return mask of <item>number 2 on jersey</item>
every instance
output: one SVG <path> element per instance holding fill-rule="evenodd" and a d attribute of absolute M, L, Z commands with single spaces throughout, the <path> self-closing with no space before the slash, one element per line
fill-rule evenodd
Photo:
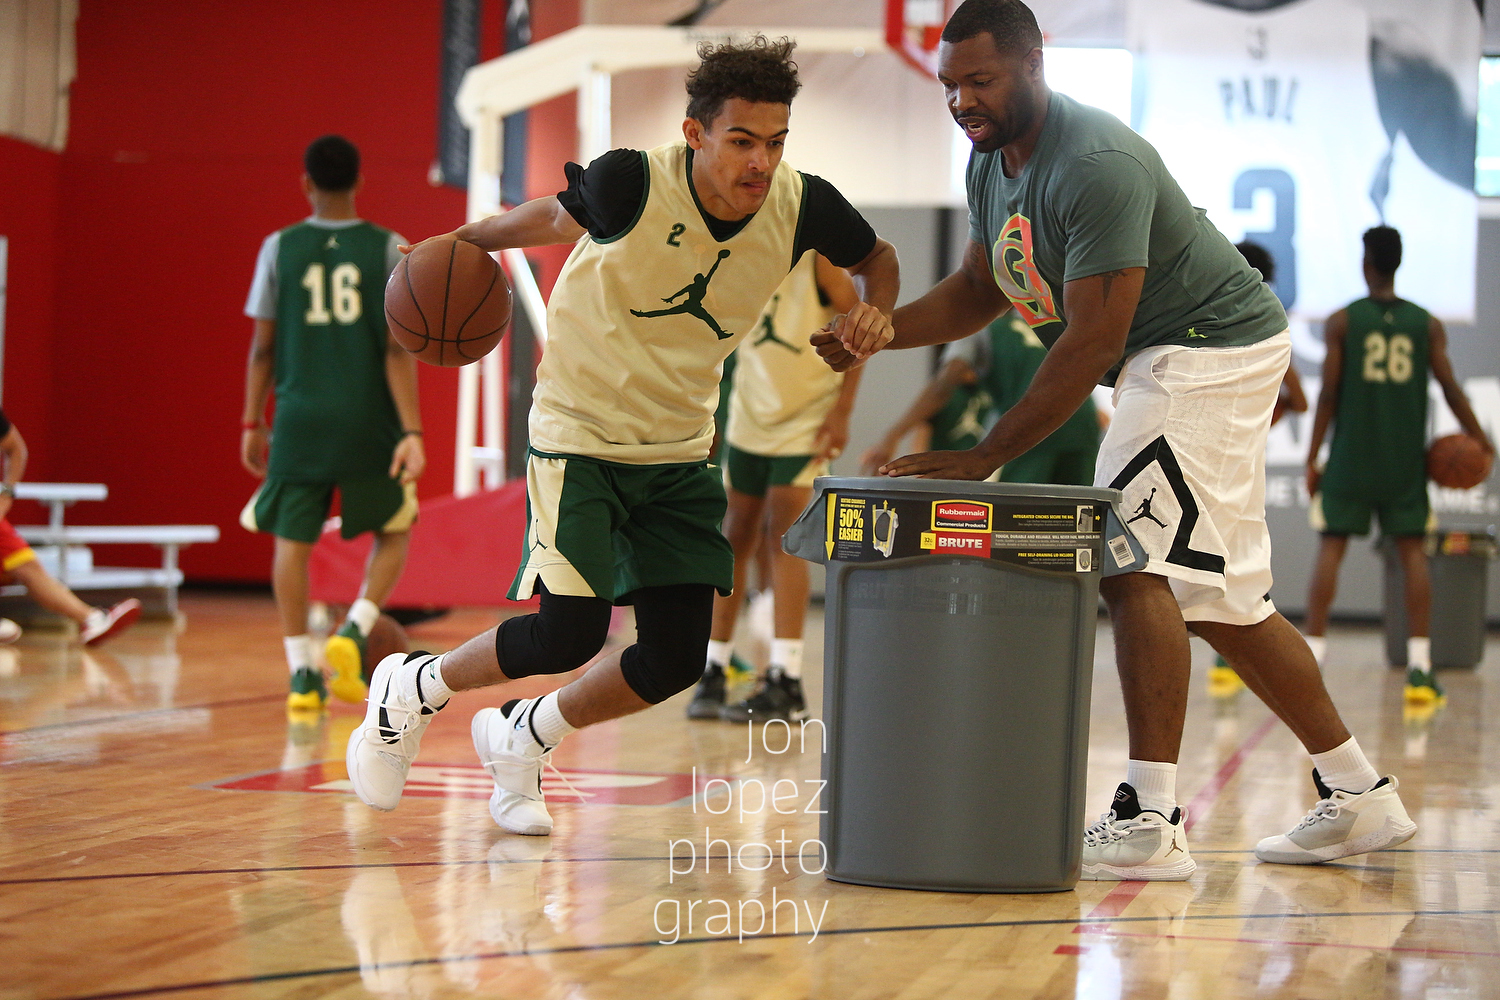
<path fill-rule="evenodd" d="M 1363 368 L 1363 379 L 1368 382 L 1403 384 L 1411 379 L 1413 372 L 1412 354 L 1413 344 L 1410 338 L 1403 334 L 1395 334 L 1388 338 L 1379 332 L 1371 332 L 1364 339 L 1365 352 Z"/>
<path fill-rule="evenodd" d="M 362 313 L 362 300 L 359 289 L 361 274 L 359 268 L 352 262 L 340 263 L 333 269 L 330 282 L 325 288 L 325 269 L 322 263 L 315 262 L 309 265 L 300 284 L 309 292 L 309 305 L 303 320 L 309 325 L 328 325 L 333 319 L 343 326 L 357 322 Z M 332 307 L 331 316 L 329 309 L 330 299 Z"/>

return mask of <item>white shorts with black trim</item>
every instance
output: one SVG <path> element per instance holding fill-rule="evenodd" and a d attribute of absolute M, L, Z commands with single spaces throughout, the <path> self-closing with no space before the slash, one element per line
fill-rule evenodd
<path fill-rule="evenodd" d="M 1143 572 L 1167 577 L 1186 620 L 1251 626 L 1272 615 L 1270 541 L 1265 518 L 1265 445 L 1273 409 L 1291 355 L 1289 334 L 1285 332 L 1246 347 L 1198 348 L 1173 345 L 1144 349 L 1128 360 L 1116 383 L 1113 418 L 1100 446 L 1094 485 L 1121 489 L 1126 521 L 1149 557 Z"/>

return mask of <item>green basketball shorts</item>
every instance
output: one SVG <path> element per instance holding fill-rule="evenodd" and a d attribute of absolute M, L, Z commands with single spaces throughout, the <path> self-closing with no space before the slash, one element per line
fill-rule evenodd
<path fill-rule="evenodd" d="M 522 561 L 508 596 L 515 601 L 532 597 L 540 580 L 550 593 L 566 596 L 599 597 L 618 604 L 639 588 L 683 584 L 708 584 L 728 596 L 733 586 L 733 553 L 720 528 L 728 502 L 720 475 L 704 463 L 631 466 L 582 457 L 531 452 L 527 464 L 528 524 Z"/>
<path fill-rule="evenodd" d="M 1376 498 L 1322 488 L 1310 507 L 1309 520 L 1314 530 L 1324 534 L 1362 536 L 1370 533 L 1372 514 L 1378 517 L 1381 533 L 1387 536 L 1421 535 L 1435 527 L 1435 517 L 1429 506 L 1426 480 L 1416 480 L 1405 489 L 1389 497 Z"/>
<path fill-rule="evenodd" d="M 318 540 L 330 512 L 335 488 L 340 498 L 340 534 L 348 540 L 364 532 L 395 533 L 408 531 L 416 521 L 418 509 L 415 484 L 401 484 L 396 478 L 382 477 L 334 482 L 298 482 L 267 478 L 241 512 L 240 522 L 247 530 L 267 533 L 294 541 L 313 543 Z"/>
<path fill-rule="evenodd" d="M 745 451 L 726 443 L 724 463 L 729 486 L 737 492 L 763 498 L 770 487 L 782 486 L 811 487 L 815 477 L 829 474 L 829 462 L 811 455 L 783 456 L 764 456 Z"/>

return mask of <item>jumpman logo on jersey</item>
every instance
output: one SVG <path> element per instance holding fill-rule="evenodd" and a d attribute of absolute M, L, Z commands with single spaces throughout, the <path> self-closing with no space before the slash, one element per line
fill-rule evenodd
<path fill-rule="evenodd" d="M 950 440 L 957 440 L 966 436 L 984 437 L 985 429 L 979 415 L 990 408 L 991 400 L 988 393 L 980 392 L 969 400 L 963 413 L 953 426 L 949 434 Z"/>
<path fill-rule="evenodd" d="M 338 248 L 339 246 L 336 235 L 330 235 L 325 243 L 324 248 L 325 250 Z"/>
<path fill-rule="evenodd" d="M 708 289 L 708 285 L 719 265 L 732 251 L 722 248 L 708 272 L 696 274 L 689 284 L 661 301 L 670 304 L 680 297 L 685 296 L 682 302 L 665 309 L 646 311 L 629 310 L 634 317 L 648 318 L 684 314 L 695 316 L 707 324 L 720 340 L 728 339 L 734 335 L 723 330 L 714 318 L 702 305 Z"/>
<path fill-rule="evenodd" d="M 773 296 L 771 307 L 762 317 L 759 329 L 764 330 L 764 334 L 754 341 L 752 346 L 758 347 L 769 342 L 777 344 L 797 354 L 803 353 L 800 347 L 781 339 L 777 335 L 773 318 L 778 309 L 780 295 L 778 294 Z"/>
<path fill-rule="evenodd" d="M 1166 529 L 1166 524 L 1157 518 L 1151 511 L 1151 504 L 1158 489 L 1152 488 L 1151 493 L 1148 497 L 1143 499 L 1134 516 L 1127 520 L 1127 525 L 1143 518 L 1149 519 Z"/>

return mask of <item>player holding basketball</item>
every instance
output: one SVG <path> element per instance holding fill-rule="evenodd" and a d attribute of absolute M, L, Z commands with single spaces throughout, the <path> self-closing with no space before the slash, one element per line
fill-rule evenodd
<path fill-rule="evenodd" d="M 858 305 L 858 294 L 847 274 L 817 254 L 806 254 L 785 278 L 738 350 L 722 464 L 726 472 L 728 504 L 723 530 L 735 553 L 734 592 L 716 598 L 705 672 L 686 711 L 690 718 L 720 718 L 737 722 L 805 719 L 808 711 L 801 683 L 803 631 L 809 589 L 807 564 L 775 544 L 810 501 L 813 479 L 824 474 L 847 442 L 849 421 L 863 369 L 842 375 L 831 370 L 808 343 L 812 333 Z M 772 539 L 769 558 L 774 618 L 770 663 L 758 689 L 746 699 L 725 705 L 725 673 L 731 662 L 733 638 L 748 569 L 756 548 L 765 539 Z"/>
<path fill-rule="evenodd" d="M 1341 722 L 1303 637 L 1270 604 L 1269 540 L 1264 520 L 1264 443 L 1290 350 L 1286 319 L 1276 297 L 1202 213 L 1194 210 L 1151 146 L 1113 117 L 1050 91 L 1044 82 L 1042 37 L 1031 11 L 1017 0 L 965 0 L 943 29 L 938 72 L 951 112 L 975 147 L 967 172 L 972 235 L 962 269 L 895 314 L 895 348 L 949 341 L 984 326 L 1012 302 L 1050 347 L 1028 390 L 974 450 L 903 457 L 882 467 L 885 474 L 980 480 L 1060 427 L 1099 382 L 1115 385 L 1115 413 L 1101 446 L 1094 484 L 1119 489 L 1149 560 L 1144 569 L 1100 583 L 1111 613 L 1132 758 L 1111 810 L 1085 833 L 1083 879 L 1186 879 L 1194 870 L 1176 797 L 1176 775 L 1189 683 L 1188 625 L 1228 659 L 1252 689 L 1285 720 L 1313 756 L 1320 803 L 1294 830 L 1259 842 L 1256 855 L 1267 862 L 1314 863 L 1400 844 L 1415 832 L 1390 779 L 1379 776 Z M 820 337 L 820 351 L 837 366 L 849 361 L 842 346 Z"/>
<path fill-rule="evenodd" d="M 1431 673 L 1429 635 L 1430 584 L 1423 541 L 1430 519 L 1427 489 L 1426 448 L 1429 373 L 1439 382 L 1446 401 L 1464 429 L 1493 456 L 1494 450 L 1454 375 L 1446 348 L 1446 333 L 1440 321 L 1415 304 L 1397 297 L 1393 282 L 1403 254 L 1399 231 L 1382 225 L 1364 232 L 1363 276 L 1370 294 L 1328 317 L 1325 332 L 1327 351 L 1307 459 L 1307 488 L 1314 501 L 1309 516 L 1322 541 L 1309 592 L 1306 632 L 1319 661 L 1323 659 L 1327 621 L 1349 536 L 1369 533 L 1372 511 L 1378 516 L 1382 533 L 1395 540 L 1404 573 L 1405 599 L 1409 629 L 1407 698 L 1430 702 L 1443 695 Z M 1331 423 L 1333 434 L 1326 468 L 1320 468 L 1318 458 Z"/>
<path fill-rule="evenodd" d="M 780 164 L 792 100 L 800 87 L 789 41 L 757 38 L 745 44 L 702 45 L 700 66 L 689 75 L 685 140 L 647 151 L 613 150 L 584 167 L 569 163 L 567 190 L 456 230 L 455 235 L 490 251 L 577 241 L 548 302 L 549 343 L 540 366 L 529 423 L 528 494 L 530 522 L 512 598 L 540 595 L 540 612 L 510 619 L 445 655 L 388 656 L 373 673 L 367 716 L 351 736 L 346 757 L 351 782 L 362 801 L 382 810 L 396 807 L 423 730 L 452 693 L 531 675 L 564 673 L 589 662 L 605 643 L 612 604 L 634 604 L 638 642 L 601 659 L 560 691 L 479 711 L 470 726 L 477 753 L 495 782 L 489 813 L 502 828 L 519 834 L 548 835 L 553 826 L 539 787 L 542 764 L 559 741 L 576 729 L 638 712 L 692 686 L 702 675 L 716 591 L 729 594 L 733 579 L 732 550 L 718 528 L 727 507 L 722 478 L 707 466 L 721 364 L 748 332 L 792 266 L 812 249 L 853 274 L 863 296 L 835 327 L 853 357 L 863 357 L 888 341 L 899 280 L 895 253 L 829 183 Z M 661 302 L 686 295 L 694 308 L 659 309 Z"/>
<path fill-rule="evenodd" d="M 276 535 L 273 583 L 290 674 L 289 711 L 321 710 L 329 689 L 344 701 L 360 701 L 366 696 L 361 661 L 363 645 L 404 567 L 410 528 L 417 516 L 415 485 L 425 466 L 414 359 L 388 335 L 382 296 L 387 277 L 400 259 L 401 236 L 359 218 L 353 201 L 361 180 L 359 152 L 347 139 L 331 135 L 314 140 L 305 150 L 302 186 L 313 216 L 267 237 L 261 248 L 245 313 L 255 321 L 248 361 L 240 458 L 249 473 L 265 480 L 241 513 L 243 526 Z M 325 650 L 334 675 L 328 688 L 315 664 L 308 629 L 308 560 L 338 490 L 343 538 L 373 531 L 375 540 L 358 599 Z M 276 400 L 274 429 L 266 427 L 264 412 L 273 385 Z"/>

